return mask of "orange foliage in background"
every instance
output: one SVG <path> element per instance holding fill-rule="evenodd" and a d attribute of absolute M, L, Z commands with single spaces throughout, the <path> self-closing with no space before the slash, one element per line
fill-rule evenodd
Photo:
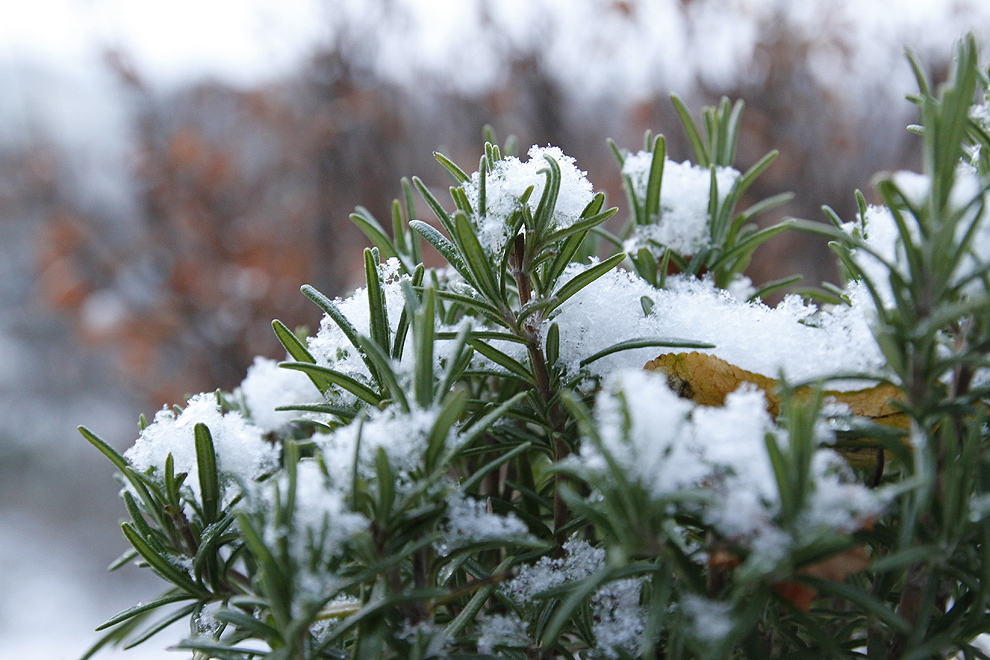
<path fill-rule="evenodd" d="M 121 72 L 144 109 L 138 120 L 139 142 L 133 168 L 143 214 L 138 230 L 122 241 L 97 230 L 98 221 L 73 208 L 73 200 L 55 197 L 37 236 L 38 290 L 45 302 L 70 314 L 83 340 L 112 350 L 126 378 L 154 400 L 174 401 L 211 383 L 230 389 L 239 382 L 254 355 L 283 355 L 269 323 L 277 316 L 290 326 L 318 321 L 318 316 L 299 292 L 300 283 L 311 282 L 339 291 L 347 285 L 359 254 L 356 233 L 330 217 L 340 214 L 325 163 L 339 144 L 340 123 L 352 118 L 297 107 L 283 90 L 240 92 L 218 86 L 195 87 L 172 99 L 156 98 L 132 71 Z"/>

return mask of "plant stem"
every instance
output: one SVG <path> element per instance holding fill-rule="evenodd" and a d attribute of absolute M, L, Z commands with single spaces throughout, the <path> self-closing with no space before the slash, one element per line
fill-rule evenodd
<path fill-rule="evenodd" d="M 546 405 L 551 439 L 556 460 L 560 461 L 569 454 L 569 449 L 560 437 L 564 422 L 558 405 L 551 402 L 554 396 L 549 370 L 539 336 L 538 329 L 543 319 L 542 312 L 537 312 L 523 323 L 521 327 L 517 326 L 517 332 L 525 341 L 540 397 Z M 530 260 L 527 254 L 524 234 L 516 236 L 514 248 L 510 256 L 511 272 L 517 288 L 520 309 L 531 301 L 532 289 L 529 273 Z M 566 540 L 560 530 L 567 524 L 567 509 L 560 492 L 565 476 L 557 471 L 554 476 L 554 499 L 553 510 L 555 539 L 559 548 Z"/>
<path fill-rule="evenodd" d="M 908 570 L 897 608 L 897 614 L 903 618 L 913 629 L 917 621 L 925 587 L 929 577 L 929 570 L 925 564 L 919 563 L 911 566 Z M 895 632 L 888 648 L 887 660 L 900 660 L 907 650 L 907 635 L 900 632 Z"/>
<path fill-rule="evenodd" d="M 166 510 L 186 545 L 187 553 L 190 557 L 195 557 L 199 548 L 199 544 L 183 511 L 169 506 Z"/>

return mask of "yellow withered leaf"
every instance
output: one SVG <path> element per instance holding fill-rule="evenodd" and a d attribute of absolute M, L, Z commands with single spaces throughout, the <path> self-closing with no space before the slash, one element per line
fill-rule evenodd
<path fill-rule="evenodd" d="M 767 398 L 769 411 L 775 418 L 779 413 L 780 401 L 774 392 L 777 385 L 776 381 L 765 376 L 746 371 L 712 355 L 692 352 L 688 353 L 669 353 L 661 355 L 644 366 L 646 370 L 664 372 L 667 377 L 668 384 L 674 392 L 683 398 L 690 399 L 701 405 L 712 406 L 724 406 L 726 396 L 744 383 L 752 383 L 764 392 Z"/>
<path fill-rule="evenodd" d="M 762 390 L 766 398 L 769 412 L 775 419 L 780 413 L 781 400 L 777 393 L 778 381 L 763 375 L 749 372 L 712 355 L 695 352 L 664 354 L 647 363 L 644 369 L 666 373 L 669 386 L 680 396 L 707 406 L 723 406 L 727 395 L 746 383 L 750 383 Z M 825 396 L 848 406 L 852 413 L 885 425 L 907 430 L 909 426 L 909 419 L 894 403 L 900 399 L 900 391 L 892 385 L 883 384 L 866 389 L 851 391 L 824 391 Z M 839 449 L 854 464 L 867 465 L 876 461 L 876 447 Z M 813 395 L 812 387 L 801 387 L 794 392 L 798 398 Z"/>

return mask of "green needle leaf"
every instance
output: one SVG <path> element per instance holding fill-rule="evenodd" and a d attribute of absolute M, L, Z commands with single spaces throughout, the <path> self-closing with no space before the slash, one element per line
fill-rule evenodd
<path fill-rule="evenodd" d="M 379 254 L 377 249 L 365 249 L 364 254 L 369 310 L 371 339 L 384 351 L 390 351 L 390 328 L 387 313 L 387 307 L 379 270 Z"/>
<path fill-rule="evenodd" d="M 415 314 L 414 324 L 415 367 L 414 382 L 417 402 L 422 409 L 429 407 L 433 399 L 434 378 L 435 318 L 435 295 L 433 287 L 427 287 L 424 293 L 423 305 Z"/>
<path fill-rule="evenodd" d="M 550 167 L 546 172 L 546 183 L 534 217 L 535 223 L 535 232 L 538 237 L 543 237 L 552 225 L 551 222 L 559 194 L 561 181 L 561 173 L 559 165 L 556 160 L 544 153 L 544 158 Z"/>
<path fill-rule="evenodd" d="M 567 227 L 548 234 L 540 245 L 540 249 L 578 233 L 587 231 L 603 223 L 617 213 L 618 208 L 614 207 L 607 210 L 582 219 Z"/>
<path fill-rule="evenodd" d="M 546 311 L 551 312 L 572 296 L 618 265 L 627 256 L 623 253 L 618 253 L 580 273 L 560 287 L 553 296 L 554 302 Z"/>
<path fill-rule="evenodd" d="M 645 202 L 645 219 L 647 223 L 656 222 L 660 212 L 660 202 L 662 178 L 666 156 L 666 145 L 664 136 L 658 135 L 654 141 Z"/>
<path fill-rule="evenodd" d="M 647 337 L 632 339 L 617 343 L 590 356 L 580 361 L 580 366 L 585 366 L 602 358 L 621 351 L 652 347 L 686 348 L 705 349 L 716 348 L 711 344 L 697 341 L 668 338 L 656 338 Z"/>
<path fill-rule="evenodd" d="M 220 491 L 217 461 L 214 447 L 210 431 L 205 424 L 197 423 L 194 429 L 199 481 L 202 499 L 202 510 L 205 525 L 209 525 L 217 521 L 219 515 L 221 496 Z"/>
<path fill-rule="evenodd" d="M 192 595 L 197 597 L 205 595 L 202 588 L 197 585 L 185 572 L 180 569 L 168 558 L 157 553 L 137 531 L 128 522 L 121 525 L 125 537 L 138 553 L 151 567 L 155 571 L 165 579 Z"/>
<path fill-rule="evenodd" d="M 457 247 L 432 226 L 424 222 L 418 220 L 410 221 L 410 226 L 417 232 L 441 254 L 447 262 L 459 272 L 467 281 L 472 282 L 473 280 L 472 274 L 464 261 L 459 254 Z"/>
<path fill-rule="evenodd" d="M 472 281 L 480 293 L 496 306 L 501 297 L 499 284 L 491 265 L 491 261 L 479 242 L 474 229 L 467 217 L 462 211 L 458 211 L 454 217 L 457 241 L 461 247 L 463 256 L 473 276 Z"/>
<path fill-rule="evenodd" d="M 536 382 L 534 377 L 530 371 L 518 361 L 499 350 L 482 340 L 472 338 L 467 341 L 476 351 L 493 362 L 527 382 L 535 386 Z"/>
<path fill-rule="evenodd" d="M 348 375 L 330 368 L 308 363 L 292 362 L 281 362 L 279 366 L 300 371 L 309 374 L 313 374 L 324 377 L 330 382 L 350 392 L 362 400 L 376 407 L 381 403 L 382 397 L 371 388 L 363 383 Z"/>
<path fill-rule="evenodd" d="M 302 293 L 321 308 L 341 330 L 349 341 L 359 353 L 373 378 L 377 381 L 377 375 L 374 364 L 362 351 L 359 344 L 357 331 L 336 305 L 333 301 L 309 285 L 303 285 L 301 289 Z M 305 360 L 296 360 L 300 362 L 305 362 Z"/>
<path fill-rule="evenodd" d="M 130 466 L 129 462 L 111 446 L 83 426 L 78 426 L 78 430 L 84 437 L 88 441 L 102 453 L 122 472 L 129 470 Z"/>
<path fill-rule="evenodd" d="M 392 258 L 399 258 L 400 256 L 395 247 L 383 228 L 367 209 L 363 207 L 359 207 L 349 217 L 365 234 L 374 246 L 378 248 L 385 259 Z"/>
<path fill-rule="evenodd" d="M 527 442 L 520 445 L 491 461 L 474 472 L 469 479 L 462 483 L 461 488 L 462 492 L 471 492 L 473 488 L 479 484 L 488 474 L 502 465 L 510 461 L 517 456 L 529 450 L 532 446 L 532 442 Z"/>
<path fill-rule="evenodd" d="M 451 160 L 441 153 L 437 152 L 434 152 L 435 159 L 448 171 L 458 184 L 469 182 L 470 178 L 464 171 Z"/>
<path fill-rule="evenodd" d="M 359 336 L 358 339 L 369 358 L 375 362 L 382 385 L 389 397 L 396 402 L 404 412 L 409 412 L 410 408 L 405 394 L 392 367 L 390 360 L 381 347 L 369 339 Z"/>
<path fill-rule="evenodd" d="M 430 207 L 434 212 L 443 227 L 452 236 L 454 232 L 454 225 L 451 217 L 443 208 L 435 197 L 418 177 L 412 177 L 413 184 Z M 412 227 L 412 220 L 410 224 Z"/>
<path fill-rule="evenodd" d="M 678 95 L 674 94 L 671 98 L 677 112 L 690 142 L 695 153 L 698 165 L 707 169 L 711 163 L 707 150 L 698 131 L 697 126 L 689 111 L 684 103 Z"/>
<path fill-rule="evenodd" d="M 137 646 L 149 639 L 174 623 L 187 617 L 192 614 L 200 607 L 200 603 L 192 603 L 176 610 L 170 613 L 133 637 L 128 638 L 126 643 L 122 647 L 123 650 L 128 650 Z"/>
<path fill-rule="evenodd" d="M 139 604 L 120 612 L 95 628 L 96 632 L 104 630 L 133 617 L 159 608 L 174 603 L 195 598 L 188 594 L 171 591 L 166 594 L 156 599 Z"/>

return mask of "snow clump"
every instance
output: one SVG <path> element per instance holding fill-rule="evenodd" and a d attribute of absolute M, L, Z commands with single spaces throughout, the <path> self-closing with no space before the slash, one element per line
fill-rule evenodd
<path fill-rule="evenodd" d="M 596 401 L 595 416 L 602 449 L 590 442 L 583 443 L 577 460 L 592 472 L 608 472 L 605 453 L 658 501 L 677 494 L 688 510 L 701 515 L 725 538 L 751 549 L 753 564 L 771 571 L 795 543 L 823 533 L 847 533 L 860 529 L 865 521 L 879 512 L 883 502 L 874 492 L 858 484 L 840 456 L 828 449 L 818 448 L 811 466 L 815 489 L 794 529 L 780 529 L 775 521 L 781 505 L 774 471 L 765 444 L 769 433 L 786 449 L 787 431 L 776 426 L 767 411 L 764 394 L 756 388 L 745 386 L 727 396 L 724 407 L 707 407 L 679 398 L 668 386 L 663 375 L 632 369 L 619 371 L 606 378 Z M 832 437 L 824 432 L 819 443 L 831 442 Z M 691 500 L 682 496 L 693 491 L 697 496 Z"/>
<path fill-rule="evenodd" d="M 658 218 L 649 218 L 653 224 L 635 226 L 634 235 L 623 247 L 628 254 L 647 246 L 657 257 L 663 252 L 656 244 L 668 247 L 680 255 L 687 256 L 696 254 L 710 244 L 709 209 L 711 194 L 711 171 L 687 161 L 680 163 L 665 159 L 660 193 L 660 210 Z M 645 205 L 653 153 L 641 150 L 636 154 L 627 156 L 622 167 L 622 174 L 628 177 L 636 201 L 641 207 Z M 741 173 L 730 167 L 715 167 L 715 176 L 719 206 L 723 204 Z"/>
<path fill-rule="evenodd" d="M 313 460 L 301 460 L 296 467 L 295 501 L 293 523 L 300 540 L 308 538 L 312 540 L 320 539 L 324 556 L 332 556 L 337 554 L 347 539 L 367 527 L 368 521 L 363 515 L 351 511 L 347 508 L 344 492 L 331 484 L 318 463 Z M 276 488 L 284 495 L 289 489 L 288 473 L 281 473 L 278 478 L 265 483 L 266 494 L 273 495 Z M 266 510 L 274 510 L 274 497 L 268 497 Z M 292 546 L 299 548 L 304 543 L 296 543 Z M 326 530 L 325 536 L 320 530 Z"/>
<path fill-rule="evenodd" d="M 596 649 L 602 657 L 611 658 L 619 657 L 619 649 L 631 654 L 635 652 L 644 624 L 644 612 L 640 604 L 642 580 L 634 578 L 607 582 L 591 596 L 592 628 L 596 643 Z M 506 592 L 515 602 L 524 607 L 532 604 L 539 594 L 555 587 L 587 578 L 605 567 L 606 551 L 601 548 L 595 548 L 582 539 L 572 538 L 563 545 L 564 557 L 554 559 L 544 556 L 535 564 L 521 568 L 517 576 L 504 586 Z"/>
<path fill-rule="evenodd" d="M 487 510 L 485 502 L 456 492 L 447 497 L 447 522 L 442 526 L 443 538 L 437 550 L 443 555 L 447 555 L 456 548 L 469 544 L 490 541 L 501 541 L 528 537 L 528 527 L 514 515 L 499 515 Z"/>
<path fill-rule="evenodd" d="M 402 622 L 398 637 L 409 643 L 415 648 L 421 649 L 423 658 L 445 657 L 453 639 L 446 634 L 444 627 L 428 621 L 421 621 L 414 623 L 407 620 Z"/>
<path fill-rule="evenodd" d="M 308 338 L 308 349 L 319 365 L 331 368 L 368 385 L 372 384 L 372 377 L 360 353 L 334 319 L 325 313 L 317 336 Z M 380 266 L 382 290 L 390 333 L 394 339 L 406 303 L 402 283 L 410 277 L 400 273 L 400 262 L 395 258 L 390 258 Z M 370 309 L 367 289 L 362 287 L 345 299 L 338 298 L 332 302 L 350 323 L 357 335 L 369 337 L 371 333 Z M 392 363 L 401 386 L 411 386 L 413 378 L 415 353 L 410 347 L 413 337 L 410 331 L 406 336 L 406 343 L 401 360 Z M 446 286 L 460 294 L 475 298 L 476 294 L 452 268 L 435 271 L 442 286 Z M 455 341 L 437 341 L 434 345 L 434 371 L 440 371 L 450 357 Z M 519 343 L 495 340 L 490 345 L 517 359 L 525 359 L 526 349 Z M 466 324 L 476 329 L 485 329 L 482 320 L 465 317 L 459 324 L 451 327 L 436 321 L 435 332 L 457 333 Z M 357 397 L 339 387 L 331 387 L 326 396 L 334 403 L 345 405 L 357 403 Z M 505 369 L 475 352 L 472 367 L 504 371 Z"/>
<path fill-rule="evenodd" d="M 526 647 L 531 641 L 526 633 L 525 623 L 517 616 L 513 614 L 503 615 L 481 615 L 478 619 L 478 649 L 479 653 L 492 654 L 498 646 L 517 648 Z"/>
<path fill-rule="evenodd" d="M 731 604 L 713 600 L 692 594 L 684 594 L 680 606 L 683 612 L 691 623 L 692 634 L 694 638 L 704 642 L 718 642 L 731 632 L 733 625 L 731 617 Z"/>
<path fill-rule="evenodd" d="M 854 221 L 842 225 L 844 231 L 863 240 L 867 249 L 853 249 L 851 258 L 877 289 L 885 307 L 894 305 L 894 296 L 890 286 L 890 272 L 884 263 L 892 265 L 905 280 L 909 282 L 910 272 L 904 242 L 893 213 L 887 206 L 871 206 Z M 956 241 L 960 243 L 975 222 L 976 226 L 967 253 L 957 265 L 949 282 L 955 284 L 962 282 L 990 264 L 990 213 L 985 209 L 990 201 L 977 170 L 969 164 L 962 162 L 957 167 L 955 181 L 949 196 L 950 209 L 965 210 L 956 228 Z M 931 182 L 928 176 L 908 171 L 898 171 L 891 176 L 891 180 L 903 194 L 909 204 L 917 208 L 923 208 L 930 194 Z M 920 238 L 919 220 L 913 216 L 909 209 L 901 209 L 911 242 L 917 242 Z M 963 293 L 976 294 L 985 291 L 982 278 L 974 278 L 964 285 Z"/>
<path fill-rule="evenodd" d="M 582 539 L 572 538 L 562 545 L 566 556 L 555 559 L 543 556 L 536 564 L 521 568 L 517 576 L 505 585 L 505 590 L 512 599 L 522 605 L 531 602 L 538 594 L 566 583 L 578 581 L 590 576 L 604 566 L 606 555 L 605 549 L 595 548 Z"/>
<path fill-rule="evenodd" d="M 532 146 L 528 153 L 528 161 L 524 162 L 513 156 L 502 158 L 485 176 L 485 210 L 480 210 L 480 173 L 476 171 L 463 187 L 474 213 L 479 240 L 489 255 L 500 255 L 509 238 L 509 223 L 513 215 L 520 207 L 519 201 L 526 190 L 534 186 L 527 204 L 535 215 L 547 182 L 546 172 L 550 166 L 545 158 L 552 158 L 560 168 L 561 179 L 559 192 L 551 221 L 551 229 L 563 229 L 574 224 L 594 197 L 592 186 L 585 173 L 576 167 L 575 159 L 566 155 L 557 147 L 550 146 L 544 147 Z"/>
<path fill-rule="evenodd" d="M 669 277 L 666 289 L 656 289 L 635 274 L 615 269 L 564 302 L 544 328 L 544 333 L 554 321 L 560 330 L 560 359 L 568 373 L 578 373 L 582 359 L 620 342 L 636 338 L 661 338 L 697 341 L 714 345 L 711 349 L 646 348 L 617 352 L 586 366 L 592 374 L 602 376 L 624 367 L 641 367 L 662 353 L 695 350 L 714 355 L 745 370 L 777 379 L 782 371 L 791 382 L 825 378 L 844 371 L 883 375 L 886 363 L 869 327 L 874 311 L 867 291 L 861 287 L 850 288 L 851 305 L 839 305 L 824 311 L 796 296 L 789 296 L 774 309 L 758 301 L 744 302 L 707 280 L 676 276 Z M 587 266 L 572 265 L 563 277 L 564 281 L 583 271 Z M 649 314 L 644 312 L 642 298 L 654 302 Z M 862 387 L 861 381 L 851 387 Z"/>
<path fill-rule="evenodd" d="M 250 423 L 237 411 L 223 413 L 214 393 L 205 393 L 194 395 L 180 413 L 166 406 L 156 414 L 152 423 L 143 430 L 135 444 L 123 454 L 137 471 L 151 471 L 152 475 L 162 476 L 167 458 L 171 454 L 175 473 L 188 473 L 184 485 L 191 489 L 197 500 L 201 497 L 195 441 L 195 425 L 202 423 L 208 427 L 214 447 L 219 473 L 231 480 L 236 477 L 250 482 L 278 468 L 279 448 L 264 439 L 262 429 Z"/>
<path fill-rule="evenodd" d="M 413 473 L 420 464 L 439 414 L 439 408 L 425 409 L 414 407 L 408 413 L 399 411 L 395 407 L 373 411 L 367 419 L 358 418 L 346 425 L 316 439 L 334 487 L 349 491 L 351 487 L 356 456 L 356 470 L 359 478 L 372 479 L 376 477 L 376 459 L 380 448 L 384 451 L 397 478 L 396 488 L 401 488 L 411 482 Z M 457 437 L 456 426 L 451 431 L 445 441 L 451 442 Z"/>
<path fill-rule="evenodd" d="M 292 421 L 300 418 L 302 413 L 291 411 L 275 411 L 277 407 L 309 403 L 322 398 L 310 379 L 302 372 L 279 367 L 276 361 L 258 356 L 247 370 L 247 374 L 235 394 L 242 399 L 253 423 L 266 432 L 275 432 L 284 430 Z"/>
<path fill-rule="evenodd" d="M 322 319 L 320 328 L 316 336 L 308 339 L 308 349 L 319 365 L 331 368 L 369 384 L 371 376 L 357 349 L 339 326 L 330 316 L 325 314 Z M 399 273 L 400 262 L 394 257 L 380 265 L 380 274 L 387 318 L 392 333 L 396 332 L 405 303 L 401 282 L 409 277 Z M 371 321 L 367 288 L 359 288 L 346 299 L 335 299 L 334 304 L 359 335 L 371 336 Z M 354 395 L 334 389 L 334 393 L 344 402 L 354 402 Z"/>
<path fill-rule="evenodd" d="M 296 576 L 298 590 L 314 603 L 324 598 L 339 586 L 339 581 L 324 569 L 324 564 L 339 556 L 350 538 L 368 528 L 368 520 L 362 515 L 348 509 L 344 492 L 330 483 L 317 462 L 313 460 L 303 460 L 296 465 L 295 498 L 291 525 L 276 524 L 271 519 L 265 529 L 265 543 L 274 548 L 279 540 L 285 539 L 300 569 Z M 276 510 L 278 501 L 284 504 L 289 488 L 289 476 L 283 471 L 277 477 L 258 485 L 259 497 L 251 504 L 259 511 L 267 514 Z"/>

